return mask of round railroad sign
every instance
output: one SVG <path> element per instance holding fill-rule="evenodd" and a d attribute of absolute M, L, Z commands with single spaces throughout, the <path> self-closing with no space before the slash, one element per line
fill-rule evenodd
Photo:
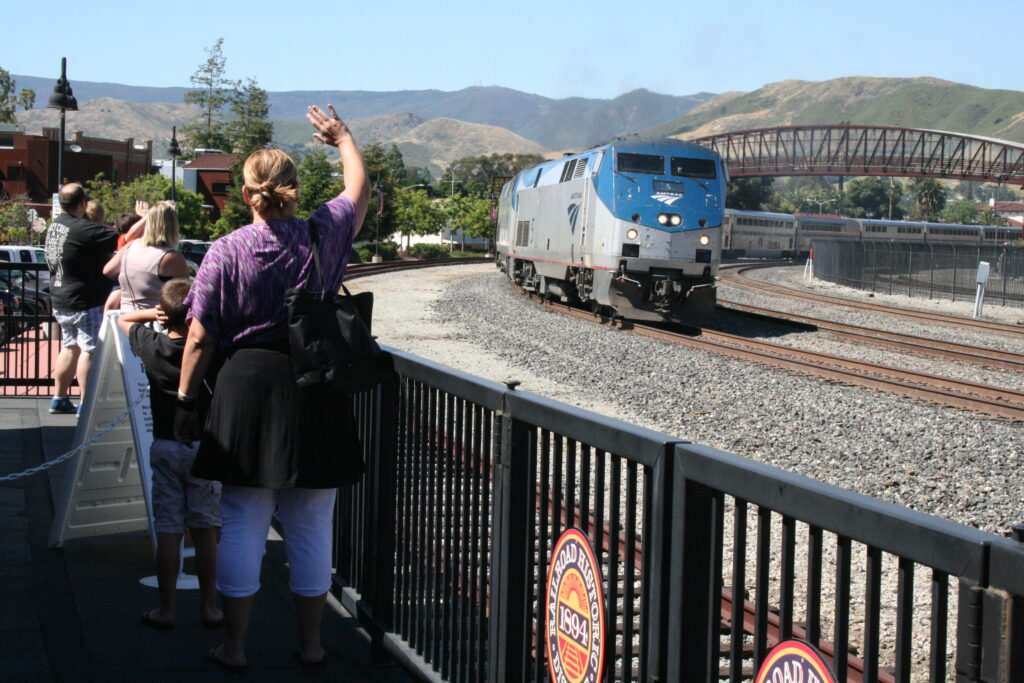
<path fill-rule="evenodd" d="M 754 683 L 836 683 L 835 676 L 816 648 L 802 640 L 793 639 L 781 642 L 771 650 L 761 667 Z"/>
<path fill-rule="evenodd" d="M 564 532 L 558 540 L 551 555 L 546 587 L 547 603 L 546 642 L 550 678 L 555 683 L 597 683 L 603 675 L 606 640 L 605 613 L 601 573 L 593 551 L 585 535 L 579 529 L 571 528 Z"/>

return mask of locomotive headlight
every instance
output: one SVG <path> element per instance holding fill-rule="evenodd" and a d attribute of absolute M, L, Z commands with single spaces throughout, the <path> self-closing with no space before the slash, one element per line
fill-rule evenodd
<path fill-rule="evenodd" d="M 666 214 L 658 214 L 657 220 L 660 225 L 668 225 L 669 221 L 669 216 Z"/>
<path fill-rule="evenodd" d="M 709 244 L 710 243 L 710 239 L 709 235 L 705 234 L 701 234 L 699 238 L 699 242 L 700 244 L 705 246 Z"/>
<path fill-rule="evenodd" d="M 670 215 L 670 224 L 673 226 L 677 226 L 681 224 L 682 220 L 680 216 L 672 214 L 674 215 Z"/>
<path fill-rule="evenodd" d="M 626 232 L 627 239 L 632 240 L 636 240 L 639 234 L 636 229 L 631 228 Z"/>

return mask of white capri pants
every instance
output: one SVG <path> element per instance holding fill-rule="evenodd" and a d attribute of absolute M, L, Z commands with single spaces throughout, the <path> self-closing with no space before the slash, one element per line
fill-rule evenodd
<path fill-rule="evenodd" d="M 329 591 L 332 579 L 332 521 L 337 489 L 310 489 L 306 488 L 268 489 L 224 485 L 221 498 L 222 534 L 218 549 L 216 582 L 218 591 L 227 597 L 238 598 L 254 595 L 260 589 L 260 571 L 272 515 L 276 506 L 284 531 L 287 558 L 290 566 L 290 588 L 295 594 L 305 597 L 317 596 Z"/>

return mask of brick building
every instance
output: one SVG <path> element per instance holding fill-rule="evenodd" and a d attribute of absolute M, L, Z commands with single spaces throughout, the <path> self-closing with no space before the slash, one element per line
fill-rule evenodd
<path fill-rule="evenodd" d="M 182 182 L 185 189 L 200 194 L 203 198 L 204 204 L 210 212 L 210 220 L 217 220 L 226 203 L 228 189 L 232 180 L 232 169 L 238 160 L 236 155 L 212 151 L 199 154 L 194 160 L 182 167 Z"/>
<path fill-rule="evenodd" d="M 29 134 L 17 127 L 0 125 L 0 201 L 26 193 L 31 203 L 40 203 L 39 211 L 44 216 L 48 216 L 51 195 L 58 189 L 58 148 L 60 133 L 58 128 L 43 128 L 41 135 Z M 140 176 L 155 172 L 151 140 L 138 145 L 131 137 L 121 141 L 87 136 L 80 131 L 74 131 L 65 143 L 63 176 L 66 181 L 86 182 L 101 174 L 117 183 L 128 182 Z"/>

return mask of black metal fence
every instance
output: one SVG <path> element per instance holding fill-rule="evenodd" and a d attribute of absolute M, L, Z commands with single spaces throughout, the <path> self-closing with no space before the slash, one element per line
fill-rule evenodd
<path fill-rule="evenodd" d="M 48 285 L 49 271 L 44 263 L 14 263 L 0 261 L 0 304 L 3 310 L 0 316 L 0 396 L 44 396 L 50 393 L 54 384 L 53 373 L 60 347 L 60 329 L 53 317 Z"/>
<path fill-rule="evenodd" d="M 684 681 L 749 680 L 776 641 L 799 636 L 820 647 L 841 680 L 1024 681 L 1024 545 L 746 460 L 462 374 L 396 352 L 396 381 L 356 398 L 356 409 L 369 470 L 361 484 L 343 491 L 337 511 L 336 592 L 370 632 L 377 655 L 389 654 L 426 678 L 460 681 L 548 681 L 544 634 L 545 586 L 549 554 L 564 528 L 577 527 L 589 538 L 601 570 L 607 627 L 605 680 Z"/>
<path fill-rule="evenodd" d="M 814 243 L 814 275 L 821 279 L 843 285 L 875 292 L 960 301 L 973 301 L 976 294 L 976 277 L 980 261 L 989 262 L 990 272 L 986 288 L 985 302 L 999 305 L 1024 307 L 1024 247 L 917 243 L 893 241 L 849 241 L 816 239 Z"/>

